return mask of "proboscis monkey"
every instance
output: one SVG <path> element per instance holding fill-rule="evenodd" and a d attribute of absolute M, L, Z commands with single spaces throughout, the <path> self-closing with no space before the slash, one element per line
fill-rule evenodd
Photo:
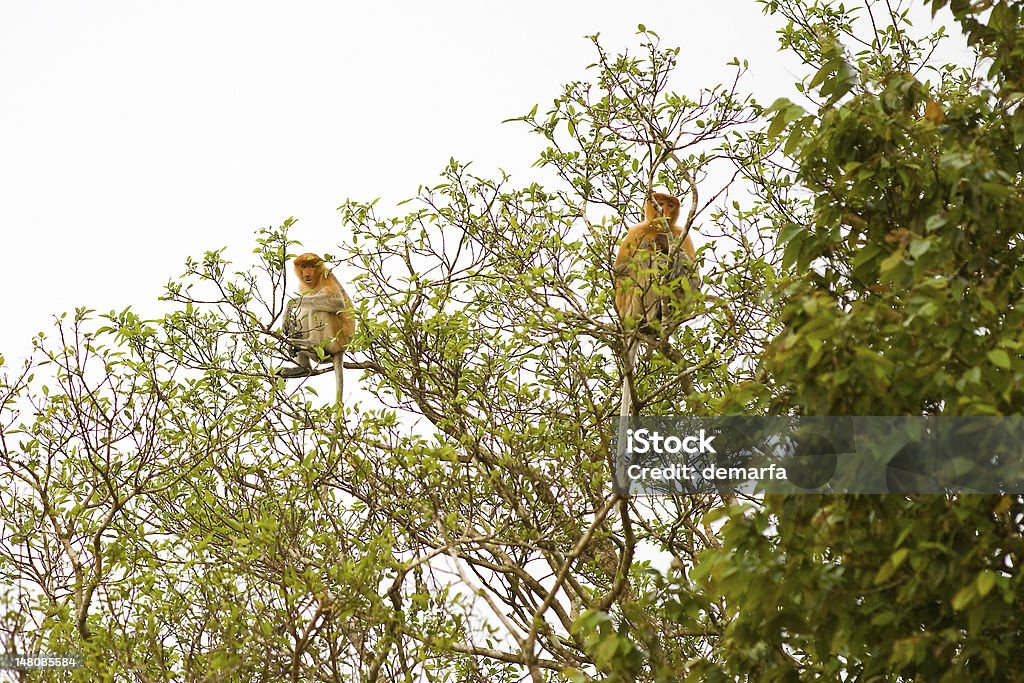
<path fill-rule="evenodd" d="M 321 257 L 313 253 L 304 253 L 294 260 L 294 269 L 299 282 L 299 297 L 288 302 L 285 314 L 285 332 L 295 349 L 294 358 L 299 368 L 286 368 L 281 374 L 286 377 L 304 376 L 312 373 L 315 366 L 329 358 L 333 363 L 336 382 L 336 402 L 339 407 L 342 402 L 344 352 L 354 333 L 355 324 L 354 313 L 351 301 L 338 280 L 330 271 Z"/>
<path fill-rule="evenodd" d="M 699 287 L 695 250 L 691 239 L 677 223 L 681 211 L 678 197 L 662 193 L 651 193 L 644 204 L 645 220 L 629 229 L 619 249 L 614 264 L 615 307 L 626 329 L 633 333 L 626 349 L 622 395 L 621 415 L 624 419 L 631 412 L 632 394 L 630 383 L 639 340 L 635 333 L 656 334 L 663 342 L 682 321 L 687 290 L 696 291 Z"/>
<path fill-rule="evenodd" d="M 689 234 L 683 235 L 683 229 L 677 225 L 681 204 L 675 196 L 653 192 L 645 203 L 645 220 L 629 229 L 619 249 L 614 265 L 615 287 L 615 307 L 626 326 L 636 326 L 645 331 L 651 331 L 656 323 L 670 324 L 670 308 L 679 306 L 685 293 L 681 279 L 688 276 L 690 287 L 695 290 L 699 287 L 696 266 L 696 253 Z M 673 241 L 682 238 L 681 244 L 673 245 Z"/>

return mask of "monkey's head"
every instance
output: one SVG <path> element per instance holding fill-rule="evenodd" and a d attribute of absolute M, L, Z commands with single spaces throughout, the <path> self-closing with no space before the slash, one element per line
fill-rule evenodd
<path fill-rule="evenodd" d="M 662 193 L 652 193 L 651 197 L 651 201 L 657 208 L 657 214 L 670 219 L 670 224 L 674 224 L 679 215 L 680 207 L 680 203 L 677 197 Z"/>
<path fill-rule="evenodd" d="M 662 193 L 652 192 L 645 205 L 645 214 L 648 221 L 652 221 L 660 217 L 668 218 L 668 226 L 674 226 L 679 216 L 680 208 L 680 203 L 677 197 Z"/>
<path fill-rule="evenodd" d="M 322 258 L 314 253 L 306 253 L 297 257 L 294 262 L 294 267 L 296 275 L 304 289 L 316 289 L 325 275 L 326 267 Z"/>

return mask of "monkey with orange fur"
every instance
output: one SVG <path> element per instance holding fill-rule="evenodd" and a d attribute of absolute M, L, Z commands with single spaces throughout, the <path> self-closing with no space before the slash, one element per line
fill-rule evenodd
<path fill-rule="evenodd" d="M 696 265 L 696 252 L 689 234 L 683 235 L 683 228 L 677 225 L 681 205 L 677 197 L 661 193 L 651 193 L 644 206 L 645 220 L 629 229 L 620 247 L 614 263 L 615 308 L 626 325 L 635 325 L 645 332 L 651 331 L 655 321 L 670 325 L 668 307 L 673 304 L 679 305 L 685 292 L 677 280 L 688 275 L 691 290 L 699 287 Z M 682 236 L 681 244 L 671 244 Z"/>
<path fill-rule="evenodd" d="M 664 352 L 670 352 L 666 339 L 681 321 L 681 308 L 687 293 L 683 279 L 688 278 L 689 290 L 696 291 L 699 287 L 695 250 L 691 239 L 677 223 L 680 211 L 680 203 L 677 197 L 662 193 L 651 193 L 644 204 L 645 220 L 629 229 L 619 249 L 614 264 L 615 307 L 626 329 L 634 331 L 625 348 L 620 429 L 624 430 L 625 420 L 632 409 L 632 373 L 640 339 L 635 335 L 635 331 L 659 336 L 659 348 Z"/>
<path fill-rule="evenodd" d="M 286 368 L 280 373 L 285 377 L 308 376 L 322 360 L 320 351 L 332 360 L 336 382 L 336 402 L 340 406 L 342 401 L 344 352 L 354 334 L 355 320 L 351 301 L 338 280 L 330 271 L 321 257 L 312 253 L 304 253 L 294 260 L 294 269 L 299 282 L 299 297 L 289 302 L 285 314 L 285 333 L 296 348 L 294 358 L 299 368 Z"/>

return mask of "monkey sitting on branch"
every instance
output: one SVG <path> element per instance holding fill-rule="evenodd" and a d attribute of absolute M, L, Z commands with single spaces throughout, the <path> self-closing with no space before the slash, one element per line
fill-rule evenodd
<path fill-rule="evenodd" d="M 354 313 L 351 301 L 338 280 L 330 271 L 321 257 L 312 253 L 305 253 L 295 258 L 294 267 L 299 283 L 299 296 L 289 301 L 285 310 L 284 331 L 292 350 L 292 356 L 298 367 L 283 367 L 279 374 L 284 378 L 303 377 L 316 374 L 315 367 L 329 359 L 333 364 L 336 383 L 336 402 L 339 407 L 342 403 L 344 352 L 354 334 L 355 324 Z"/>
<path fill-rule="evenodd" d="M 644 338 L 673 361 L 681 360 L 678 353 L 669 346 L 668 339 L 685 318 L 687 298 L 699 290 L 700 283 L 697 268 L 695 248 L 689 235 L 689 224 L 684 228 L 677 225 L 680 212 L 680 200 L 673 195 L 651 192 L 644 204 L 645 220 L 629 229 L 619 249 L 613 266 L 615 307 L 629 336 L 625 351 L 621 413 L 624 418 L 632 408 L 632 374 L 640 341 Z M 693 388 L 687 380 L 687 392 Z"/>
<path fill-rule="evenodd" d="M 638 329 L 645 334 L 658 334 L 665 339 L 679 323 L 679 312 L 686 299 L 687 289 L 682 280 L 688 279 L 690 292 L 696 292 L 699 287 L 695 249 L 688 232 L 676 224 L 680 211 L 680 201 L 674 196 L 661 193 L 651 193 L 644 206 L 645 220 L 629 229 L 619 249 L 614 265 L 615 307 L 625 327 Z"/>

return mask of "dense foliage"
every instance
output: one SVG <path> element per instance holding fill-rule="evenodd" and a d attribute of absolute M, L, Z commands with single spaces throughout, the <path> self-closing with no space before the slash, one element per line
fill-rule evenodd
<path fill-rule="evenodd" d="M 786 265 L 801 274 L 783 286 L 785 328 L 765 355 L 771 374 L 786 385 L 772 409 L 818 415 L 1019 415 L 1024 409 L 1024 313 L 1020 307 L 1024 283 L 1024 198 L 1021 191 L 1024 132 L 1024 53 L 1021 9 L 1013 3 L 985 3 L 985 9 L 954 1 L 952 10 L 978 60 L 967 68 L 930 67 L 927 58 L 942 34 L 914 42 L 906 18 L 893 14 L 890 27 L 856 21 L 842 9 L 773 3 L 791 21 L 782 39 L 816 70 L 802 89 L 815 106 L 807 109 L 784 99 L 773 104 L 771 132 L 781 135 L 798 184 L 809 191 L 810 203 L 781 229 Z M 694 681 L 725 672 L 754 680 L 825 679 L 864 680 L 1021 680 L 1022 504 L 1020 496 L 962 495 L 958 496 L 859 496 L 770 498 L 746 515 L 735 511 L 723 530 L 723 548 L 705 555 L 695 581 L 730 606 L 728 625 L 712 663 L 695 668 Z"/>

